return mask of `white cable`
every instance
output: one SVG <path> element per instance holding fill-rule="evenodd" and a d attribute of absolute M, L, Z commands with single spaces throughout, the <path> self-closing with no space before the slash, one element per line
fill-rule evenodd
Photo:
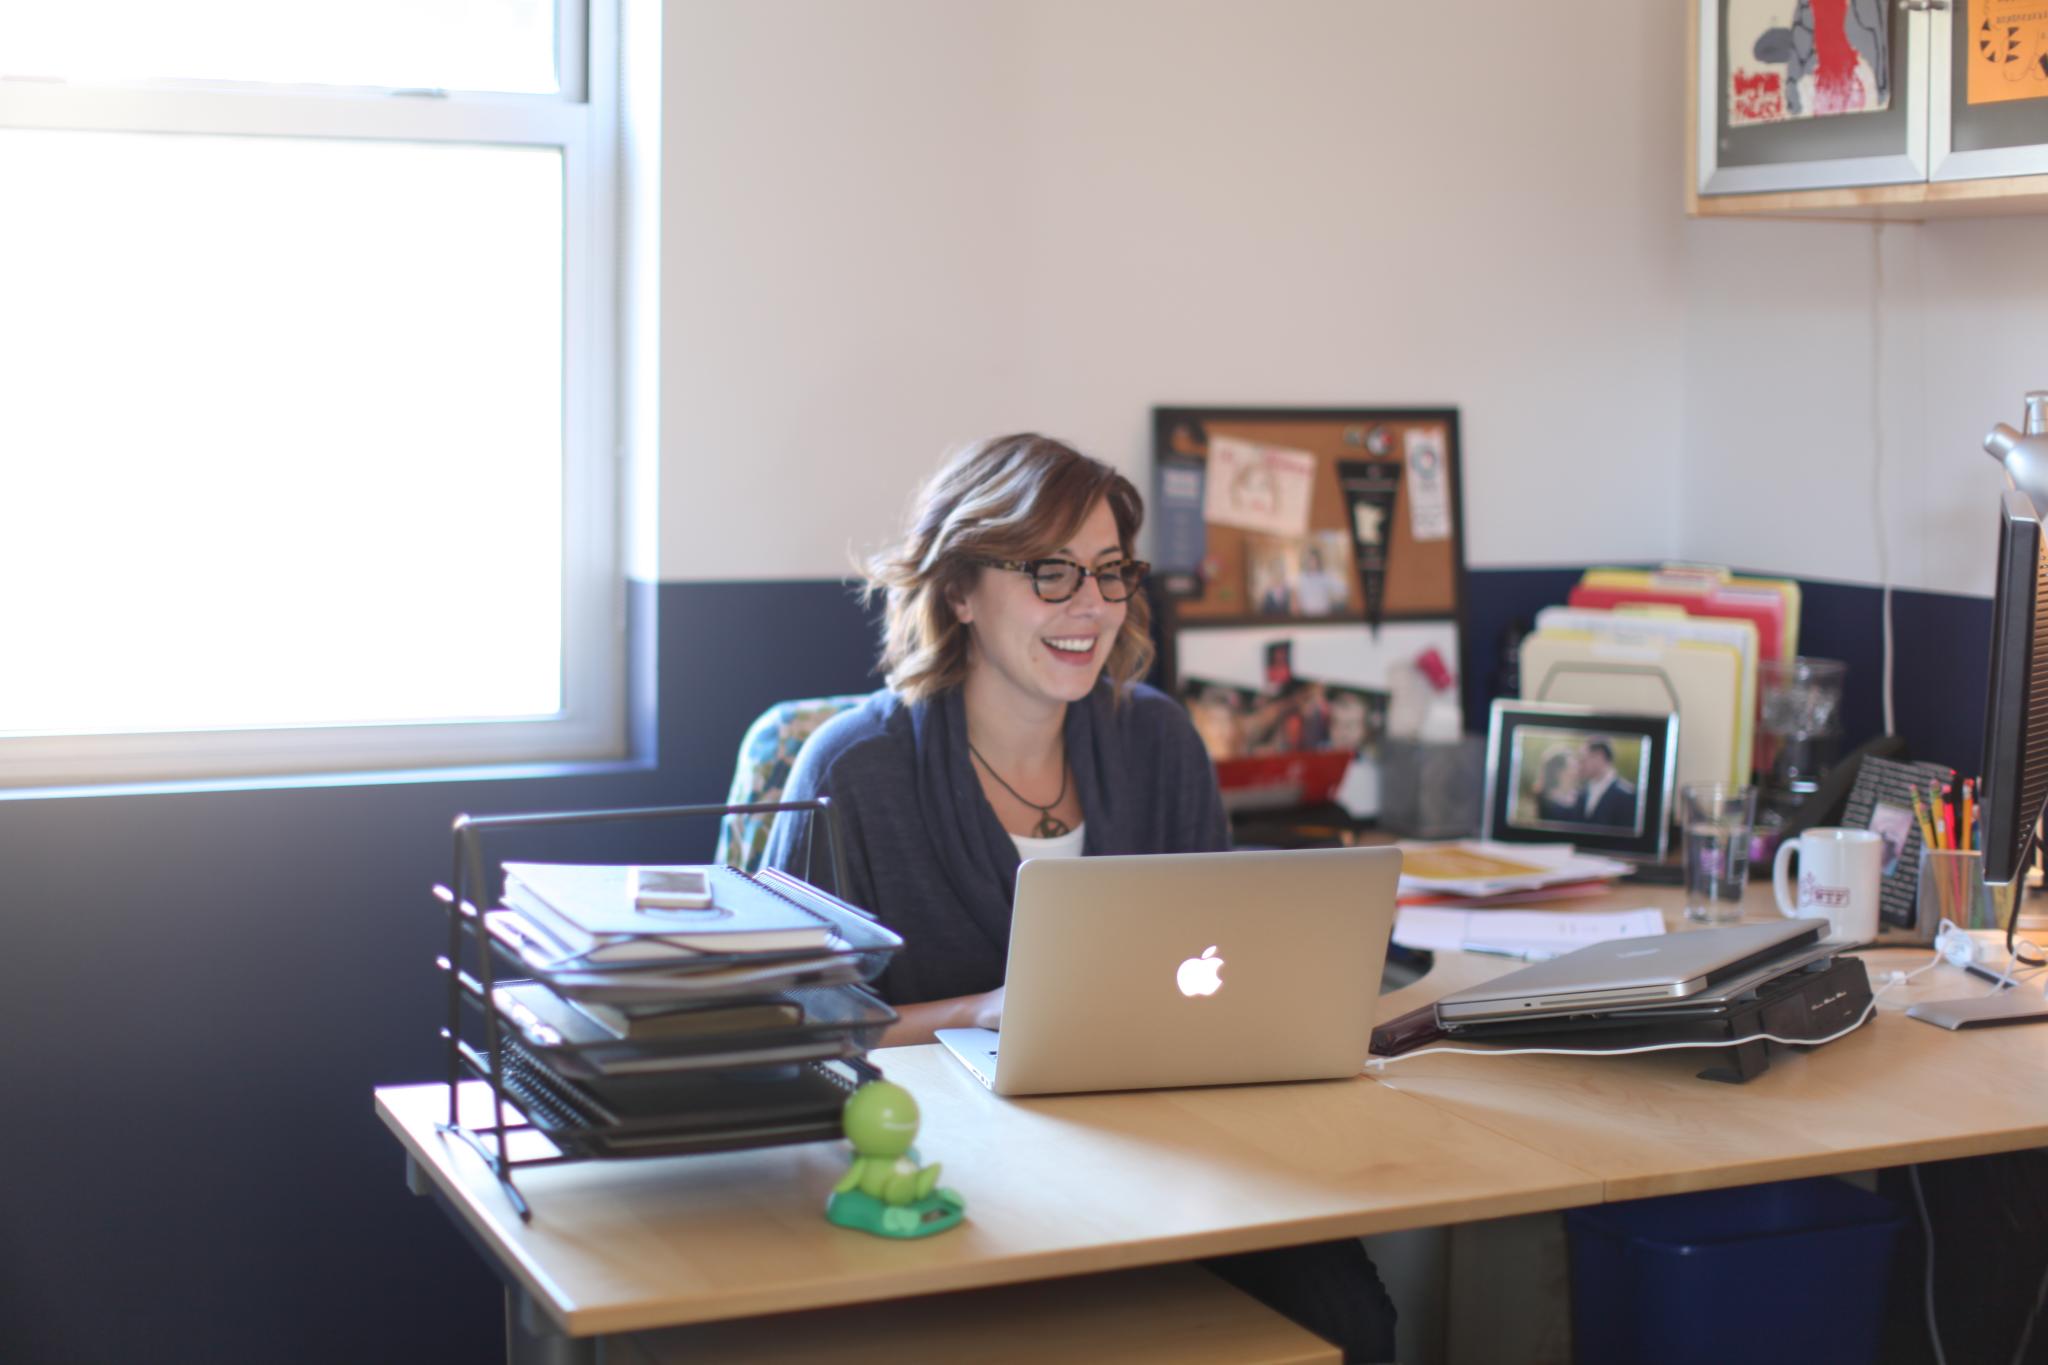
<path fill-rule="evenodd" d="M 1881 683 L 1884 735 L 1896 735 L 1893 683 L 1894 666 L 1893 589 L 1888 550 L 1888 522 L 1884 497 L 1885 457 L 1882 396 L 1885 391 L 1884 377 L 1883 314 L 1884 277 L 1882 240 L 1885 224 L 1873 223 L 1873 272 L 1871 344 L 1872 385 L 1871 414 L 1873 452 L 1873 510 L 1876 523 L 1875 540 L 1882 593 L 1881 604 L 1881 627 L 1882 649 Z"/>
<path fill-rule="evenodd" d="M 1894 664 L 1893 589 L 1886 569 L 1887 579 L 1883 586 L 1881 602 L 1882 624 L 1881 634 L 1882 644 L 1882 705 L 1884 732 L 1887 736 L 1896 734 L 1893 684 Z"/>
<path fill-rule="evenodd" d="M 1877 1008 L 1875 995 L 1854 1023 L 1833 1034 L 1817 1039 L 1793 1039 L 1765 1033 L 1752 1034 L 1737 1038 L 1656 1044 L 1614 1049 L 1585 1049 L 1544 1047 L 1487 1049 L 1483 1048 L 1431 1047 L 1387 1057 L 1371 1057 L 1366 1064 L 1369 1068 L 1379 1069 L 1390 1063 L 1435 1054 L 1455 1054 L 1490 1057 L 1531 1055 L 1586 1056 L 1620 1056 L 1663 1051 L 1710 1048 L 1729 1048 L 1759 1040 L 1793 1046 L 1817 1046 L 1845 1036 L 1863 1025 Z"/>
<path fill-rule="evenodd" d="M 1932 959 L 1921 967 L 1905 973 L 1894 973 L 1885 986 L 1874 994 L 1873 1000 L 1881 996 L 1886 992 L 1915 978 L 1941 964 L 1946 959 L 1938 950 Z"/>
<path fill-rule="evenodd" d="M 1925 1272 L 1924 1295 L 1928 1329 L 1937 1365 L 1946 1365 L 1936 1320 L 1934 1283 L 1934 1246 L 1933 1231 L 1921 1185 L 1918 1164 L 1908 1167 L 1923 1232 L 1925 1255 Z"/>
<path fill-rule="evenodd" d="M 2048 1301 L 2048 1269 L 2044 1269 L 2044 1274 L 2031 1311 L 2025 1324 L 2012 1360 L 2012 1365 L 2023 1365 L 2024 1359 L 2035 1325 L 2041 1314 L 2044 1305 L 2044 1301 Z"/>

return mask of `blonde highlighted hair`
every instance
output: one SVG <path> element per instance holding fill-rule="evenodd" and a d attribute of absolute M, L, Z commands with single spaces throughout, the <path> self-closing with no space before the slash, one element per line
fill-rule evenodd
<path fill-rule="evenodd" d="M 988 439 L 959 451 L 919 490 L 903 542 L 865 564 L 865 599 L 886 598 L 881 666 L 889 686 L 911 703 L 927 699 L 965 681 L 969 655 L 969 628 L 958 619 L 953 603 L 971 591 L 985 570 L 977 560 L 1042 558 L 1070 542 L 1099 500 L 1110 506 L 1122 552 L 1131 557 L 1143 518 L 1143 502 L 1135 486 L 1115 469 L 1050 438 L 1028 433 Z M 1149 604 L 1141 588 L 1128 598 L 1126 615 L 1103 668 L 1119 695 L 1148 671 L 1153 658 Z"/>

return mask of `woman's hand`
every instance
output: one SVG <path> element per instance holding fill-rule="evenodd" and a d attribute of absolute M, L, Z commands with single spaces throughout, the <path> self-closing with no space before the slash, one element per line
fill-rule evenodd
<path fill-rule="evenodd" d="M 971 998 L 974 1006 L 972 1013 L 972 1026 L 993 1030 L 1000 1030 L 1004 1007 L 1005 987 L 999 987 L 993 991 Z"/>
<path fill-rule="evenodd" d="M 999 1029 L 1003 1013 L 1004 989 L 999 987 L 994 991 L 896 1007 L 899 1018 L 884 1034 L 879 1046 L 888 1047 L 931 1043 L 937 1029 L 973 1027 Z"/>

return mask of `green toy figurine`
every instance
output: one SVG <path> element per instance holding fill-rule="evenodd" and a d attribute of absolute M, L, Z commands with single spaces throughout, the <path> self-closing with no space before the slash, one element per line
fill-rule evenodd
<path fill-rule="evenodd" d="M 873 1081 L 860 1086 L 843 1106 L 843 1129 L 855 1152 L 850 1168 L 835 1187 L 825 1212 L 829 1222 L 881 1236 L 904 1239 L 928 1236 L 956 1226 L 964 1217 L 964 1200 L 952 1190 L 937 1187 L 941 1165 L 920 1166 L 912 1144 L 919 1125 L 919 1110 L 908 1090 L 887 1081 Z"/>

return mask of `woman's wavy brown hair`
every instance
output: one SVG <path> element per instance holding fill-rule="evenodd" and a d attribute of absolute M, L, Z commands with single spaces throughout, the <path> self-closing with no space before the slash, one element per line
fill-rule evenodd
<path fill-rule="evenodd" d="M 960 450 L 919 491 L 904 541 L 865 564 L 865 600 L 886 596 L 881 668 L 890 686 L 910 703 L 925 700 L 965 681 L 969 654 L 969 632 L 951 605 L 971 591 L 984 571 L 977 559 L 1038 559 L 1070 541 L 1099 500 L 1110 506 L 1123 554 L 1132 556 L 1144 506 L 1135 486 L 1115 469 L 1050 438 L 1027 433 L 989 439 Z M 1149 604 L 1141 588 L 1128 599 L 1126 615 L 1104 666 L 1118 696 L 1149 669 L 1153 656 Z"/>

